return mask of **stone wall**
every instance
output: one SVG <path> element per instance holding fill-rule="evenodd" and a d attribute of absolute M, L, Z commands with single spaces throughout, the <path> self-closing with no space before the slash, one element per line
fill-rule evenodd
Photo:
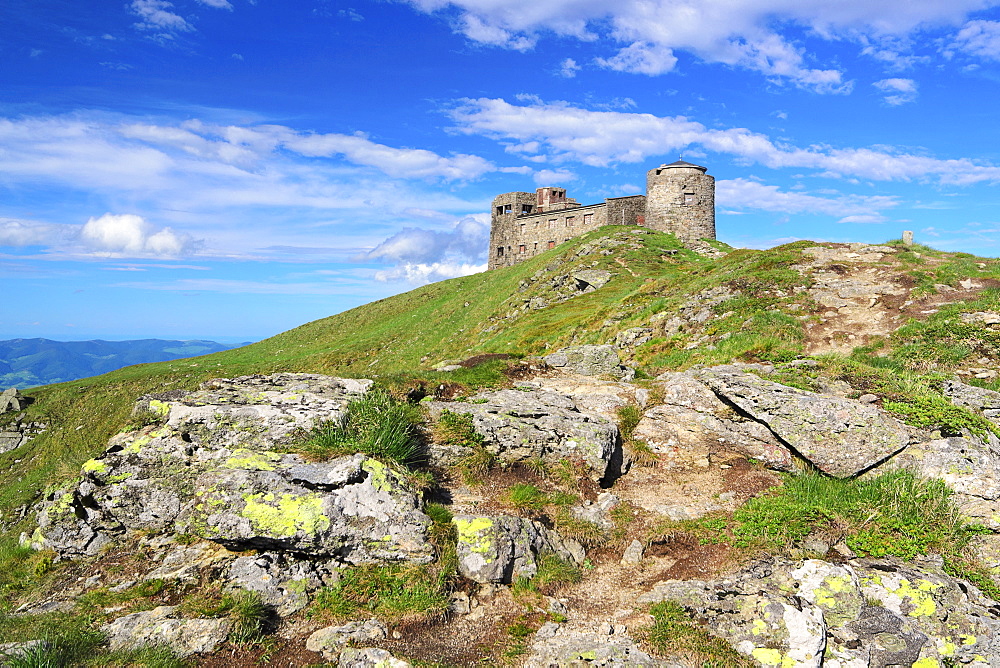
<path fill-rule="evenodd" d="M 599 227 L 610 224 L 636 225 L 642 223 L 645 197 L 641 195 L 607 199 L 603 203 L 584 206 L 579 205 L 514 216 L 508 213 L 497 213 L 497 206 L 503 206 L 505 210 L 508 203 L 504 198 L 510 199 L 512 209 L 522 201 L 515 202 L 509 195 L 523 195 L 528 193 L 510 193 L 499 196 L 494 202 L 493 221 L 491 231 L 489 269 L 505 266 L 511 266 Z"/>

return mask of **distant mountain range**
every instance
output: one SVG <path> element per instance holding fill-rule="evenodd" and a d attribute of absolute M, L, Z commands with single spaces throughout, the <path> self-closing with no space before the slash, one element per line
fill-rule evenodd
<path fill-rule="evenodd" d="M 67 381 L 101 374 L 127 366 L 203 355 L 242 346 L 247 343 L 230 345 L 204 340 L 171 340 L 149 339 L 122 341 L 56 341 L 40 338 L 26 339 L 0 340 L 0 390 L 11 387 L 25 388 Z"/>

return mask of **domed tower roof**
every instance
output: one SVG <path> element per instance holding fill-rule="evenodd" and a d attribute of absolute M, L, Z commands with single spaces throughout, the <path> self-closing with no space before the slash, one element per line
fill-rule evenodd
<path fill-rule="evenodd" d="M 691 168 L 699 170 L 704 173 L 707 172 L 707 168 L 702 166 L 691 163 L 682 160 L 678 160 L 672 163 L 660 165 L 659 170 L 675 168 Z"/>

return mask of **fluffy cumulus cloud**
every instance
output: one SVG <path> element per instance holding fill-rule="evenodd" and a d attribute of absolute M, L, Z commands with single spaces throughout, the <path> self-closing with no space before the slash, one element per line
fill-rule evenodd
<path fill-rule="evenodd" d="M 874 3 L 867 0 L 802 0 L 794 3 L 787 0 L 625 0 L 611 4 L 594 0 L 408 0 L 421 11 L 457 13 L 456 28 L 474 41 L 523 50 L 529 48 L 547 34 L 589 41 L 603 39 L 613 51 L 596 61 L 599 66 L 621 71 L 653 75 L 673 70 L 677 65 L 676 51 L 684 51 L 705 61 L 750 69 L 777 81 L 786 81 L 820 92 L 849 92 L 851 84 L 839 68 L 822 64 L 800 44 L 801 38 L 793 40 L 785 35 L 793 30 L 808 41 L 852 40 L 871 54 L 894 54 L 897 61 L 902 57 L 895 47 L 908 36 L 926 28 L 961 24 L 970 12 L 998 4 L 993 0 L 953 0 L 947 3 L 925 0 L 902 3 Z"/>
<path fill-rule="evenodd" d="M 89 219 L 80 229 L 80 238 L 83 243 L 97 253 L 130 257 L 143 256 L 166 257 L 178 257 L 193 252 L 198 243 L 188 234 L 176 232 L 168 227 L 158 228 L 141 217 L 133 214 L 125 214 L 117 215 L 108 213 L 98 217 Z"/>
<path fill-rule="evenodd" d="M 448 230 L 431 230 L 413 227 L 405 228 L 385 240 L 358 259 L 388 263 L 394 266 L 376 272 L 375 279 L 382 281 L 403 281 L 420 284 L 484 271 L 487 267 L 483 260 L 489 237 L 489 217 L 485 214 L 478 214 L 456 221 Z"/>
<path fill-rule="evenodd" d="M 973 20 L 966 23 L 956 35 L 950 48 L 956 50 L 985 59 L 995 61 L 1000 60 L 1000 21 Z"/>
<path fill-rule="evenodd" d="M 890 105 L 895 106 L 901 105 L 915 100 L 918 93 L 918 85 L 913 79 L 901 78 L 890 78 L 875 82 L 873 85 L 879 90 L 885 94 L 885 102 Z"/>
<path fill-rule="evenodd" d="M 958 185 L 1000 181 L 1000 167 L 964 159 L 939 159 L 886 148 L 843 148 L 815 145 L 803 148 L 776 141 L 763 134 L 744 128 L 711 128 L 683 116 L 661 117 L 644 113 L 590 110 L 564 103 L 535 101 L 521 105 L 511 104 L 502 99 L 481 98 L 465 101 L 450 112 L 458 131 L 490 137 L 505 144 L 508 151 L 524 155 L 526 159 L 543 159 L 557 162 L 578 161 L 593 167 L 646 161 L 650 156 L 675 155 L 695 147 L 776 169 L 791 168 L 815 170 L 823 176 L 852 177 L 884 181 L 905 181 L 931 179 Z"/>

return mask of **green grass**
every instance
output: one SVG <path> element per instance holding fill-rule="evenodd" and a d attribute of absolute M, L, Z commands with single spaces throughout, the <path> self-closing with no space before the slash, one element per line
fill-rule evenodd
<path fill-rule="evenodd" d="M 680 657 L 688 659 L 687 665 L 697 666 L 701 668 L 752 668 L 757 664 L 736 652 L 727 642 L 711 634 L 700 624 L 688 616 L 680 605 L 672 601 L 666 601 L 652 605 L 649 611 L 655 622 L 644 638 L 658 654 L 668 657 Z"/>
<path fill-rule="evenodd" d="M 729 528 L 729 539 L 736 547 L 752 551 L 781 551 L 795 545 L 814 532 L 822 533 L 836 540 L 842 537 L 850 548 L 861 555 L 874 557 L 895 556 L 908 560 L 921 554 L 961 555 L 974 530 L 963 522 L 951 499 L 951 492 L 942 481 L 923 479 L 904 469 L 855 480 L 840 480 L 812 473 L 786 477 L 784 485 L 773 494 L 752 499 L 733 514 L 731 521 L 707 528 L 723 536 L 721 529 Z"/>
<path fill-rule="evenodd" d="M 288 448 L 314 459 L 326 459 L 361 452 L 388 462 L 411 466 L 421 463 L 424 459 L 423 447 L 416 427 L 422 417 L 418 408 L 397 400 L 387 391 L 376 388 L 348 404 L 343 420 L 326 422 L 314 428 L 307 439 Z"/>
<path fill-rule="evenodd" d="M 414 617 L 436 618 L 444 614 L 449 604 L 447 592 L 439 578 L 427 566 L 397 566 L 362 565 L 342 570 L 340 583 L 318 591 L 310 610 L 315 617 L 339 620 L 360 618 L 374 615 L 381 619 L 392 620 Z"/>

